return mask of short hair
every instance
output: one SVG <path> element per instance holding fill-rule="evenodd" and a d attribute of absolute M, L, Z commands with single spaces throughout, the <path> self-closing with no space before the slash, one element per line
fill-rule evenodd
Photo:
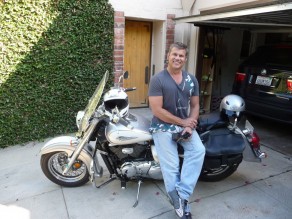
<path fill-rule="evenodd" d="M 185 43 L 178 42 L 174 42 L 176 43 L 172 43 L 169 48 L 169 54 L 173 47 L 174 48 L 181 49 L 186 51 L 186 57 L 188 54 L 188 49 L 187 45 L 183 44 Z"/>

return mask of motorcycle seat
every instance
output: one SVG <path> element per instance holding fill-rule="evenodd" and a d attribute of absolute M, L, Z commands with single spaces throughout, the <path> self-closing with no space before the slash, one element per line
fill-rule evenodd
<path fill-rule="evenodd" d="M 222 119 L 222 118 L 219 111 L 214 111 L 216 112 L 207 113 L 209 114 L 204 114 L 199 116 L 198 125 L 197 129 L 201 132 L 204 131 L 210 130 L 212 128 L 217 127 L 215 128 L 226 126 L 226 120 Z"/>

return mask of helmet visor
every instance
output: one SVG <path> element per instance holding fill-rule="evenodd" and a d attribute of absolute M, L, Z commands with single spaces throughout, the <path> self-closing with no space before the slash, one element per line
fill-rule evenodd
<path fill-rule="evenodd" d="M 239 117 L 240 116 L 240 112 L 238 111 L 225 110 L 225 114 L 229 117 Z"/>

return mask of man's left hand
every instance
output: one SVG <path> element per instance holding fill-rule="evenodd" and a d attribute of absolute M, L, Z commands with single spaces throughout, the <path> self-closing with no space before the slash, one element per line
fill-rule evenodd
<path fill-rule="evenodd" d="M 191 127 L 185 127 L 181 134 L 182 135 L 184 135 L 186 132 L 190 134 L 189 138 L 188 139 L 191 137 L 192 133 L 192 131 L 193 131 Z M 187 140 L 186 138 L 185 140 Z"/>

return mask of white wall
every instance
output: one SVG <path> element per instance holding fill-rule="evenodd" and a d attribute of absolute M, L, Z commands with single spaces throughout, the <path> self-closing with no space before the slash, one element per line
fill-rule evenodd
<path fill-rule="evenodd" d="M 229 6 L 241 4 L 247 3 L 258 2 L 263 2 L 263 0 L 215 0 L 217 1 L 211 0 L 196 0 L 195 7 L 193 13 L 193 14 L 197 14 L 201 11 L 214 9 L 219 8 L 223 8 Z"/>
<path fill-rule="evenodd" d="M 165 44 L 166 37 L 165 36 L 166 33 L 165 33 L 164 29 L 166 29 L 165 24 L 165 22 L 161 21 L 157 21 L 153 22 L 153 29 L 152 42 L 152 46 L 151 51 L 152 49 L 151 66 L 151 75 L 153 70 L 153 65 L 155 65 L 155 72 L 157 72 L 163 69 L 164 67 Z"/>
<path fill-rule="evenodd" d="M 116 11 L 124 11 L 125 15 L 125 17 L 134 18 L 146 19 L 151 20 L 166 20 L 166 15 L 169 14 L 175 14 L 179 13 L 182 9 L 181 1 L 179 0 L 109 0 L 113 7 Z"/>

